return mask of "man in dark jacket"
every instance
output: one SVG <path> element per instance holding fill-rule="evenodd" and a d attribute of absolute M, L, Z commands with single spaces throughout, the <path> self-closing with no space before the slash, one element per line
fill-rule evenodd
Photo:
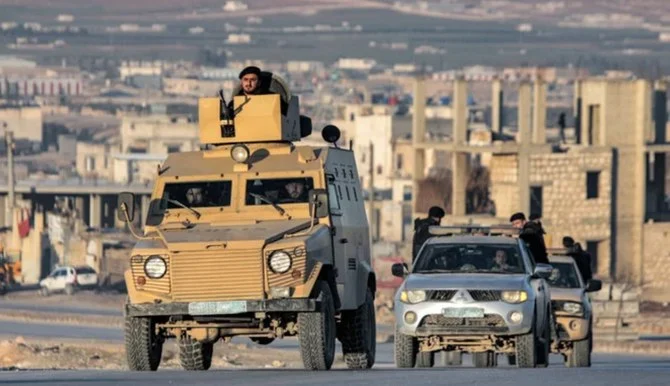
<path fill-rule="evenodd" d="M 568 249 L 568 255 L 574 259 L 582 277 L 585 282 L 587 282 L 592 279 L 591 258 L 592 258 L 590 254 L 582 249 L 580 244 L 575 242 L 573 237 L 565 236 L 562 241 L 564 247 Z"/>
<path fill-rule="evenodd" d="M 424 219 L 416 218 L 414 222 L 414 231 L 412 257 L 412 262 L 414 262 L 420 249 L 426 240 L 432 236 L 429 232 L 429 227 L 440 225 L 441 220 L 445 214 L 444 209 L 434 206 L 429 209 L 428 217 Z"/>
<path fill-rule="evenodd" d="M 538 263 L 549 264 L 548 257 L 543 235 L 543 229 L 537 223 L 528 221 L 523 213 L 519 212 L 514 214 L 510 217 L 510 221 L 515 228 L 522 229 L 519 237 L 527 243 L 530 251 L 536 264 Z"/>

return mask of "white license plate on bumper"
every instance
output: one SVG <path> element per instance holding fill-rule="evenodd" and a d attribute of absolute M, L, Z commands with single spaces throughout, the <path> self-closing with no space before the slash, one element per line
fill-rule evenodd
<path fill-rule="evenodd" d="M 223 301 L 221 302 L 193 302 L 188 304 L 188 311 L 190 315 L 211 315 L 234 314 L 243 313 L 247 311 L 247 301 Z"/>
<path fill-rule="evenodd" d="M 444 308 L 443 311 L 443 315 L 446 317 L 469 318 L 484 318 L 484 310 L 481 308 Z"/>

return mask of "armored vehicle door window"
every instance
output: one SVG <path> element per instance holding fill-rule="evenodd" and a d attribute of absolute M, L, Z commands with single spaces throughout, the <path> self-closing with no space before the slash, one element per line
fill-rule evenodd
<path fill-rule="evenodd" d="M 276 204 L 307 203 L 309 202 L 308 192 L 314 188 L 313 178 L 309 177 L 290 177 L 292 178 L 266 179 L 247 179 L 246 186 L 245 205 L 270 205 L 269 201 Z M 266 200 L 262 199 L 263 196 Z"/>
<path fill-rule="evenodd" d="M 196 181 L 198 182 L 172 183 L 168 183 L 165 185 L 162 198 L 166 200 L 167 209 L 178 209 L 183 208 L 178 203 L 191 207 L 221 207 L 230 206 L 231 202 L 231 193 L 232 181 Z"/>
<path fill-rule="evenodd" d="M 524 266 L 521 254 L 516 245 L 504 244 L 427 244 L 423 248 L 415 263 L 413 273 L 436 273 L 455 272 L 505 274 L 515 274 L 524 273 Z"/>
<path fill-rule="evenodd" d="M 553 262 L 551 264 L 553 268 L 551 276 L 547 280 L 551 287 L 560 288 L 581 288 L 582 286 L 574 263 L 564 262 L 561 263 Z"/>

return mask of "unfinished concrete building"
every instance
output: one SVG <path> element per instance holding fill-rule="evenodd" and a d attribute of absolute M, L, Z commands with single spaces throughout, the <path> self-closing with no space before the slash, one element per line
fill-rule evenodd
<path fill-rule="evenodd" d="M 450 151 L 453 174 L 452 214 L 443 221 L 461 223 L 471 220 L 488 223 L 506 223 L 512 213 L 519 211 L 541 214 L 549 246 L 560 247 L 563 236 L 571 236 L 593 255 L 595 272 L 605 280 L 629 281 L 641 286 L 645 299 L 667 301 L 670 296 L 670 254 L 661 246 L 670 239 L 670 216 L 666 196 L 666 154 L 670 149 L 666 134 L 667 116 L 665 84 L 641 80 L 615 80 L 592 78 L 576 82 L 574 97 L 574 137 L 570 144 L 548 144 L 546 132 L 546 85 L 540 80 L 518 82 L 517 132 L 511 137 L 504 135 L 501 116 L 503 95 L 500 80 L 493 81 L 491 139 L 489 143 L 475 145 L 470 141 L 467 119 L 467 82 L 458 79 L 454 81 L 454 113 L 453 138 L 444 142 L 427 141 L 425 134 L 425 121 L 420 104 L 425 100 L 423 82 L 420 78 L 415 85 L 415 109 L 413 138 L 414 156 L 414 190 L 423 177 L 425 153 L 428 148 Z M 495 217 L 475 218 L 466 212 L 466 189 L 469 160 L 474 155 L 484 155 L 491 173 L 491 196 L 496 208 Z M 424 215 L 415 211 L 414 216 Z"/>

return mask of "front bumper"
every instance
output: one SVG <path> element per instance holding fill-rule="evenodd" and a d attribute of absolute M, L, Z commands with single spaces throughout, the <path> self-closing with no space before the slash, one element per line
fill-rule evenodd
<path fill-rule="evenodd" d="M 480 302 L 459 304 L 448 302 L 424 302 L 416 304 L 408 304 L 395 300 L 395 310 L 396 328 L 401 334 L 412 336 L 422 336 L 445 335 L 455 336 L 474 335 L 486 335 L 509 336 L 524 334 L 530 332 L 533 321 L 534 302 L 530 300 L 520 304 L 509 304 L 501 301 L 491 302 Z M 504 321 L 502 325 L 498 324 L 494 326 L 482 325 L 478 323 L 472 323 L 466 318 L 459 324 L 451 318 L 448 325 L 428 326 L 424 323 L 425 318 L 431 316 L 442 316 L 444 308 L 472 308 L 482 308 L 486 317 Z M 509 317 L 513 311 L 521 312 L 523 316 L 522 322 L 516 324 L 512 323 Z M 405 314 L 410 311 L 417 314 L 415 323 L 406 323 Z"/>
<path fill-rule="evenodd" d="M 321 299 L 281 299 L 261 300 L 196 302 L 156 303 L 126 304 L 124 310 L 124 315 L 132 317 L 155 316 L 206 316 L 229 315 L 258 312 L 318 312 L 321 308 Z"/>
<path fill-rule="evenodd" d="M 588 320 L 581 317 L 571 316 L 563 316 L 557 315 L 556 318 L 559 341 L 579 341 L 587 338 L 590 330 L 590 324 Z"/>

